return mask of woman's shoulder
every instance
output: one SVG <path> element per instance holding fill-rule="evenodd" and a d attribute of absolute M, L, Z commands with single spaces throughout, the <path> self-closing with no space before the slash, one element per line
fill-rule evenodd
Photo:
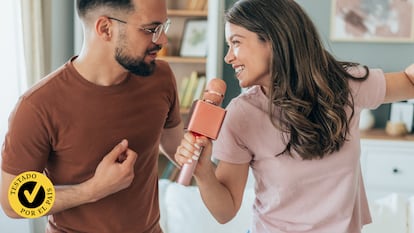
<path fill-rule="evenodd" d="M 233 99 L 237 102 L 255 102 L 261 99 L 266 98 L 261 89 L 260 86 L 254 86 L 247 88 L 242 90 L 242 91 L 239 96 Z"/>
<path fill-rule="evenodd" d="M 366 74 L 366 72 L 369 72 L 367 78 L 363 80 L 357 79 L 349 79 L 350 88 L 356 104 L 357 105 L 364 108 L 375 108 L 379 106 L 383 102 L 385 95 L 386 88 L 384 72 L 381 69 L 373 68 L 366 70 L 362 67 L 356 67 L 347 72 L 356 77 L 364 77 Z"/>
<path fill-rule="evenodd" d="M 266 96 L 265 96 L 260 87 L 261 86 L 253 86 L 249 88 L 244 90 L 236 97 L 231 100 L 227 107 L 228 110 L 235 111 L 245 113 L 250 113 L 254 111 L 266 111 L 266 110 L 268 106 L 268 100 Z"/>

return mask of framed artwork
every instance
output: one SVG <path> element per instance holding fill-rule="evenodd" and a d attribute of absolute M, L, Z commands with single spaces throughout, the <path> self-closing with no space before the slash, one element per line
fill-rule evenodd
<path fill-rule="evenodd" d="M 207 57 L 207 45 L 208 47 L 207 38 L 207 19 L 192 19 L 186 21 L 180 47 L 180 56 L 187 57 Z"/>
<path fill-rule="evenodd" d="M 336 41 L 380 42 L 414 42 L 414 14 L 413 1 L 409 0 L 332 0 L 331 33 L 331 40 Z"/>

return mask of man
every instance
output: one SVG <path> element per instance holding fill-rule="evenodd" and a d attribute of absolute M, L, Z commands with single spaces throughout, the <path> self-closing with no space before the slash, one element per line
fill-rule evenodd
<path fill-rule="evenodd" d="M 10 117 L 9 128 L 2 151 L 1 203 L 4 211 L 8 216 L 15 218 L 20 217 L 11 208 L 8 198 L 8 188 L 15 177 L 26 171 L 36 171 L 45 173 L 52 182 L 56 189 L 55 203 L 48 213 L 47 233 L 63 232 L 114 233 L 162 233 L 159 225 L 158 186 L 158 160 L 159 146 L 167 155 L 173 155 L 183 135 L 183 129 L 180 116 L 177 91 L 174 75 L 166 62 L 156 60 L 156 54 L 167 41 L 166 32 L 170 23 L 167 17 L 165 0 L 77 0 L 77 9 L 84 28 L 84 42 L 80 55 L 74 57 L 63 66 L 47 76 L 23 95 Z"/>

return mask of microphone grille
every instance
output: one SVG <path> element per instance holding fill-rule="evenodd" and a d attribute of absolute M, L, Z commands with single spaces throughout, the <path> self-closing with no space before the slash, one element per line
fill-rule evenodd
<path fill-rule="evenodd" d="M 215 105 L 219 105 L 222 103 L 226 89 L 226 84 L 222 79 L 216 78 L 212 78 L 207 84 L 205 91 L 203 95 L 203 101 L 206 101 Z"/>

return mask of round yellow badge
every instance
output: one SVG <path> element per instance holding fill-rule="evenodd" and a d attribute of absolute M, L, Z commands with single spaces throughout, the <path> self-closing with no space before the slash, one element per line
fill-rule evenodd
<path fill-rule="evenodd" d="M 52 207 L 55 200 L 55 190 L 53 185 L 47 177 L 41 173 L 33 171 L 29 171 L 20 174 L 13 180 L 9 188 L 8 196 L 9 202 L 14 211 L 22 217 L 27 218 L 37 218 L 42 216 L 46 214 Z"/>

